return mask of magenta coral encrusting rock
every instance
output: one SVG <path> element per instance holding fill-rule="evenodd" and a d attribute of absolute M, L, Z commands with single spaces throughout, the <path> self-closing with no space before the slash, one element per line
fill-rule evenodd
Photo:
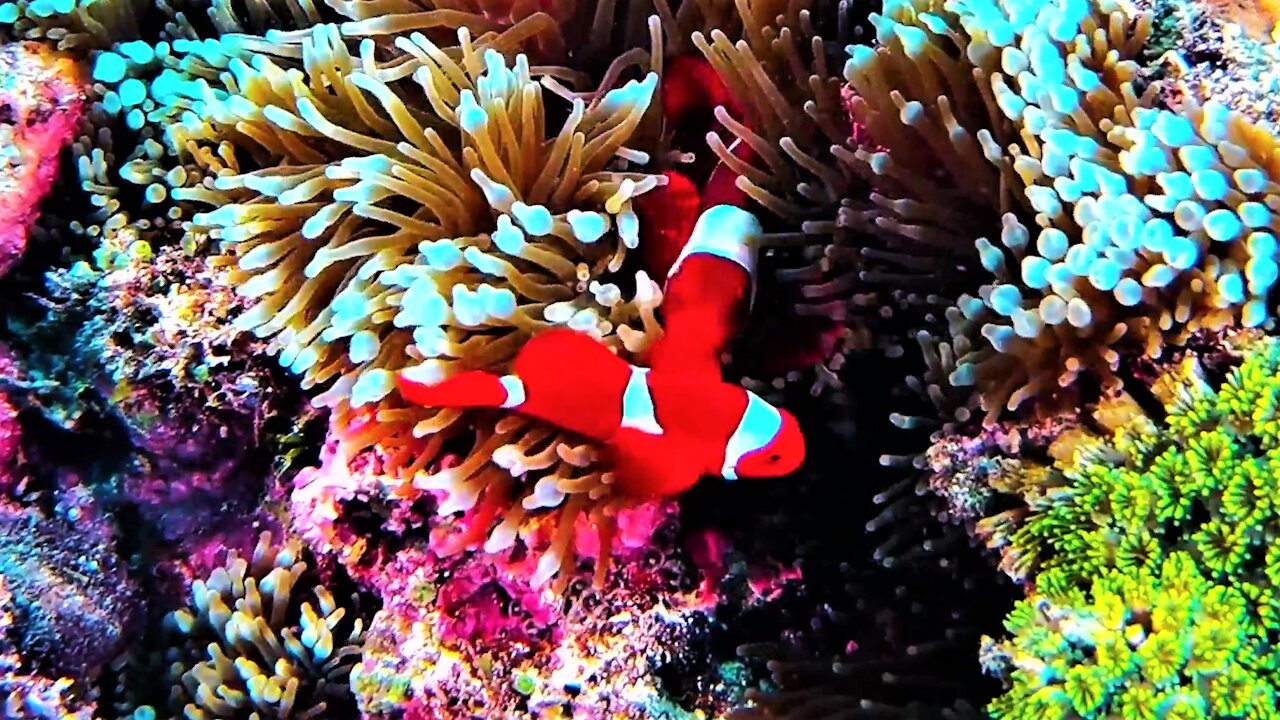
<path fill-rule="evenodd" d="M 7 492 L 16 482 L 16 466 L 19 460 L 20 446 L 20 429 L 15 408 L 4 395 L 0 393 L 0 492 Z"/>
<path fill-rule="evenodd" d="M 351 675 L 364 717 L 414 720 L 491 717 L 497 707 L 507 711 L 503 717 L 572 717 L 595 718 L 698 717 L 687 713 L 666 715 L 661 709 L 670 703 L 662 681 L 663 669 L 695 664 L 708 623 L 703 595 L 678 561 L 632 562 L 615 566 L 601 591 L 590 591 L 575 582 L 565 598 L 530 586 L 527 579 L 533 559 L 497 565 L 484 556 L 470 555 L 442 563 L 421 546 L 404 549 L 375 576 L 365 580 L 377 585 L 384 602 L 366 636 L 364 659 Z M 726 707 L 699 708 L 709 717 L 721 717 Z"/>
<path fill-rule="evenodd" d="M 441 490 L 419 488 L 412 478 L 397 477 L 391 470 L 395 463 L 377 446 L 351 456 L 343 435 L 352 429 L 333 422 L 317 467 L 304 468 L 292 479 L 290 501 L 292 529 L 306 541 L 317 555 L 331 555 L 348 567 L 362 564 L 362 557 L 377 544 L 354 527 L 353 507 L 376 519 L 384 532 L 400 537 L 412 529 L 423 529 L 431 536 L 430 549 L 439 559 L 467 552 L 480 545 L 494 563 L 507 564 L 512 556 L 539 555 L 538 562 L 521 562 L 522 579 L 540 588 L 551 579 L 543 552 L 552 547 L 569 547 L 577 558 L 626 562 L 648 547 L 654 531 L 668 521 L 676 511 L 673 501 L 649 502 L 620 508 L 612 515 L 613 528 L 607 553 L 591 518 L 580 514 L 570 526 L 542 518 L 533 519 L 504 536 L 506 547 L 487 537 L 502 508 L 492 502 L 481 502 L 470 508 L 447 512 L 448 494 Z M 438 462 L 427 468 L 427 472 L 439 472 L 460 464 L 462 456 L 444 452 Z M 608 569 L 608 562 L 597 562 L 596 569 L 599 574 Z"/>
<path fill-rule="evenodd" d="M 9 359 L 7 347 L 0 343 L 0 496 L 7 495 L 18 483 L 18 466 L 21 460 L 21 428 L 18 417 L 18 410 L 12 402 L 5 391 L 6 382 L 16 378 L 19 371 L 16 365 Z"/>
<path fill-rule="evenodd" d="M 0 277 L 8 272 L 25 251 L 29 226 L 36 216 L 39 202 L 49 190 L 56 175 L 60 150 L 70 141 L 79 121 L 83 103 L 83 91 L 74 62 L 37 43 L 9 43 L 0 48 Z"/>

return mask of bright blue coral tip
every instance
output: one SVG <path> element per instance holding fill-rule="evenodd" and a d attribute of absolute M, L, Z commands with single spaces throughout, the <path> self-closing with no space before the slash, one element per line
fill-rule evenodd
<path fill-rule="evenodd" d="M 109 84 L 117 83 L 123 79 L 127 70 L 127 63 L 123 57 L 116 52 L 100 52 L 95 62 L 92 75 L 95 80 Z"/>
<path fill-rule="evenodd" d="M 155 50 L 151 45 L 143 41 L 130 41 L 119 44 L 115 50 L 125 56 L 131 61 L 140 65 L 145 65 L 151 62 L 155 59 Z"/>
<path fill-rule="evenodd" d="M 1160 113 L 1153 126 L 1152 131 L 1161 142 L 1171 147 L 1180 147 L 1191 144 L 1196 138 L 1195 128 L 1189 120 L 1179 115 L 1166 111 Z"/>

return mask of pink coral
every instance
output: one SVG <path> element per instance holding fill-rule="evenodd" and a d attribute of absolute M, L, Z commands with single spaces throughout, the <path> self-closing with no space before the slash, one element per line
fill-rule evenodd
<path fill-rule="evenodd" d="M 359 580 L 376 591 L 389 611 L 410 616 L 430 612 L 441 642 L 451 647 L 482 646 L 490 650 L 505 648 L 514 643 L 527 645 L 559 637 L 557 622 L 561 617 L 559 602 L 550 592 L 532 587 L 529 581 L 534 563 L 526 559 L 492 562 L 476 556 L 442 559 L 426 547 L 416 545 L 401 550 L 383 566 L 356 573 Z"/>
<path fill-rule="evenodd" d="M 37 214 L 39 202 L 49 190 L 57 172 L 60 151 L 73 137 L 83 106 L 82 82 L 73 61 L 37 43 L 21 42 L 0 46 L 0 149 L 0 247 L 0 277 L 8 272 L 25 251 L 29 226 Z"/>
<path fill-rule="evenodd" d="M 0 494 L 7 494 L 16 486 L 18 478 L 17 473 L 20 449 L 20 428 L 17 416 L 17 411 L 4 394 L 0 393 Z"/>
<path fill-rule="evenodd" d="M 583 588 L 570 589 L 568 600 L 529 585 L 531 561 L 524 559 L 497 560 L 471 554 L 440 560 L 429 550 L 419 545 L 404 548 L 382 568 L 357 579 L 376 588 L 384 604 L 370 625 L 362 664 L 353 672 L 352 683 L 365 717 L 452 719 L 483 716 L 611 718 L 654 717 L 652 709 L 666 701 L 661 670 L 694 662 L 702 651 L 709 616 L 703 598 L 686 575 L 691 568 L 667 559 L 649 566 L 639 562 L 615 565 L 601 590 L 578 594 Z M 720 717 L 723 706 L 705 709 Z"/>
<path fill-rule="evenodd" d="M 351 457 L 344 453 L 340 432 L 360 432 L 361 425 L 349 425 L 343 430 L 332 424 L 318 467 L 303 469 L 293 480 L 290 499 L 293 530 L 305 539 L 317 555 L 333 555 L 346 566 L 358 565 L 369 548 L 367 532 L 356 531 L 350 516 L 350 508 L 372 506 L 383 531 L 398 536 L 423 527 L 430 536 L 430 549 L 441 559 L 480 547 L 496 563 L 510 557 L 538 556 L 553 544 L 560 529 L 552 516 L 529 519 L 519 530 L 517 543 L 498 548 L 486 543 L 503 508 L 483 501 L 463 512 L 440 515 L 441 503 L 447 499 L 442 491 L 421 489 L 411 480 L 400 479 L 385 471 L 390 463 L 376 447 Z M 648 549 L 655 531 L 674 517 L 678 508 L 673 501 L 660 501 L 619 509 L 610 552 L 611 559 L 624 563 Z M 601 552 L 599 535 L 590 518 L 580 514 L 573 527 L 572 544 L 577 557 L 599 559 Z M 454 466 L 461 458 L 442 452 L 440 461 L 425 471 L 430 474 Z M 522 562 L 521 569 L 530 577 L 541 575 L 538 564 Z M 598 573 L 607 569 L 607 563 L 597 562 Z"/>
<path fill-rule="evenodd" d="M 317 556 L 333 556 L 344 565 L 353 566 L 361 562 L 368 546 L 362 535 L 351 524 L 348 509 L 355 503 L 377 502 L 381 510 L 382 529 L 393 535 L 401 535 L 407 528 L 427 525 L 431 519 L 419 510 L 417 503 L 425 494 L 410 483 L 398 481 L 391 475 L 384 473 L 385 460 L 376 449 L 349 456 L 336 423 L 331 423 L 331 428 L 321 452 L 320 465 L 303 469 L 293 478 L 290 498 L 292 530 L 303 538 Z M 447 456 L 443 463 L 453 462 Z M 357 431 L 361 425 L 352 425 Z"/>
<path fill-rule="evenodd" d="M 699 587 L 696 571 L 677 550 L 676 503 L 660 502 L 619 510 L 610 552 L 616 561 L 606 571 L 601 590 L 586 590 L 587 579 L 579 576 L 562 595 L 539 582 L 540 552 L 568 529 L 535 519 L 522 525 L 513 543 L 487 552 L 478 548 L 493 529 L 495 514 L 482 503 L 465 511 L 440 515 L 441 495 L 386 474 L 387 460 L 377 449 L 347 456 L 332 429 L 319 465 L 295 476 L 290 497 L 292 529 L 307 540 L 322 562 L 338 560 L 356 584 L 379 598 L 382 605 L 367 634 L 365 658 L 351 680 L 366 717 L 448 719 L 491 714 L 500 707 L 507 717 L 541 716 L 555 707 L 573 707 L 580 717 L 646 717 L 646 705 L 662 701 L 659 667 L 691 663 L 700 656 L 716 595 Z M 575 522 L 570 540 L 578 557 L 595 557 L 602 549 L 587 519 Z M 446 452 L 440 464 L 423 472 L 437 472 L 457 460 Z"/>
<path fill-rule="evenodd" d="M 21 478 L 19 474 L 19 467 L 21 460 L 21 428 L 18 416 L 18 410 L 5 390 L 6 384 L 22 379 L 22 374 L 7 347 L 0 342 L 0 496 L 10 495 L 17 487 Z"/>

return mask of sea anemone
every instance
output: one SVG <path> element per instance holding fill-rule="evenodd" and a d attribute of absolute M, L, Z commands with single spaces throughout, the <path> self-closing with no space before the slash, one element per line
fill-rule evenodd
<path fill-rule="evenodd" d="M 639 235 L 630 199 L 656 186 L 658 177 L 622 168 L 647 156 L 625 144 L 642 119 L 657 86 L 654 75 L 569 104 L 563 127 L 548 134 L 544 91 L 523 56 L 507 58 L 548 15 L 534 15 L 500 34 L 458 33 L 459 46 L 444 49 L 420 34 L 395 38 L 400 57 L 381 64 L 366 40 L 354 57 L 337 27 L 321 25 L 269 56 L 227 60 L 226 86 L 216 89 L 206 80 L 171 78 L 169 103 L 181 113 L 168 138 L 216 171 L 216 181 L 174 190 L 176 199 L 216 206 L 194 217 L 188 233 L 209 235 L 221 243 L 229 281 L 257 303 L 235 323 L 270 341 L 281 362 L 303 376 L 303 388 L 324 388 L 313 402 L 334 409 L 349 453 L 378 445 L 390 474 L 410 492 L 444 492 L 441 515 L 464 512 L 478 505 L 502 508 L 501 521 L 486 545 L 493 552 L 509 547 L 528 510 L 558 508 L 566 528 L 585 509 L 604 525 L 611 511 L 608 477 L 589 446 L 518 416 L 405 407 L 394 390 L 394 375 L 407 367 L 442 378 L 464 369 L 502 370 L 526 339 L 543 328 L 564 324 L 590 333 L 629 358 L 642 351 L 657 328 L 653 313 L 661 294 L 643 273 L 632 283 L 618 272 Z M 541 575 L 548 578 L 573 559 L 562 542 L 550 551 Z M 444 470 L 436 463 L 448 446 L 464 461 Z M 317 92 L 320 83 L 333 83 L 334 93 Z"/>
<path fill-rule="evenodd" d="M 713 155 L 738 175 L 737 186 L 767 213 L 762 270 L 769 292 L 762 294 L 756 317 L 764 319 L 762 327 L 795 340 L 792 348 L 779 348 L 775 336 L 758 347 L 744 346 L 753 355 L 786 353 L 795 367 L 748 356 L 738 359 L 745 371 L 780 375 L 775 386 L 809 376 L 814 395 L 844 389 L 840 373 L 848 352 L 869 346 L 866 330 L 856 312 L 863 299 L 852 292 L 860 260 L 845 226 L 836 220 L 841 206 L 856 184 L 852 172 L 837 159 L 851 133 L 841 91 L 842 86 L 808 0 L 788 0 L 780 2 L 737 3 L 737 14 L 706 32 L 693 32 L 692 43 L 706 57 L 740 107 L 741 118 L 725 107 L 714 108 L 714 118 L 727 131 L 725 139 L 714 131 L 705 135 Z M 736 140 L 750 152 L 729 149 Z"/>
<path fill-rule="evenodd" d="M 170 703 L 172 716 L 198 720 L 247 717 L 272 718 L 319 718 L 352 701 L 346 677 L 360 658 L 363 622 L 338 605 L 329 591 L 317 582 L 301 558 L 303 547 L 296 540 L 273 546 L 270 533 L 264 532 L 249 560 L 230 551 L 223 567 L 216 568 L 207 579 L 192 583 L 190 606 L 170 613 L 165 623 L 179 638 L 170 652 L 170 673 L 175 683 Z M 304 587 L 315 596 L 315 603 L 302 600 Z"/>
<path fill-rule="evenodd" d="M 981 265 L 997 278 L 973 296 L 964 295 L 947 315 L 953 335 L 981 334 L 983 338 L 958 364 L 951 382 L 980 390 L 989 421 L 1030 398 L 1064 397 L 1079 376 L 1089 375 L 1111 389 L 1124 346 L 1154 357 L 1166 343 L 1180 344 L 1196 330 L 1268 323 L 1266 295 L 1275 278 L 1271 210 L 1274 139 L 1218 103 L 1184 107 L 1178 112 L 1157 108 L 1154 87 L 1140 93 L 1139 57 L 1151 27 L 1149 14 L 1128 15 L 1117 3 L 1068 2 L 1048 5 L 1007 2 L 972 8 L 941 26 L 936 15 L 918 16 L 918 32 L 966 33 L 966 54 L 984 91 L 1019 132 L 1007 156 L 988 143 L 988 156 L 1013 170 L 1019 202 L 1005 209 L 998 241 L 978 240 Z"/>
<path fill-rule="evenodd" d="M 138 30 L 138 20 L 144 5 L 136 0 L 15 0 L 0 6 L 0 34 L 6 34 L 16 39 L 53 41 L 60 50 L 104 48 L 115 42 L 136 37 Z"/>
<path fill-rule="evenodd" d="M 770 678 L 764 688 L 750 692 L 751 705 L 734 713 L 733 718 L 789 720 L 859 717 L 865 715 L 901 718 L 977 717 L 972 708 L 986 700 L 994 688 L 984 681 L 972 649 L 975 643 L 1000 615 L 999 595 L 984 585 L 979 566 L 959 562 L 948 568 L 932 566 L 887 569 L 865 559 L 854 559 L 835 568 L 810 562 L 797 595 L 800 601 L 819 601 L 806 613 L 789 607 L 783 617 L 791 616 L 797 625 L 786 630 L 781 642 L 747 644 L 737 650 L 748 663 L 766 659 Z"/>
<path fill-rule="evenodd" d="M 971 66 L 979 56 L 950 4 L 932 0 L 892 0 L 870 18 L 877 43 L 851 45 L 844 71 L 849 112 L 863 140 L 834 150 L 842 162 L 864 180 L 859 193 L 845 200 L 837 221 L 860 245 L 859 288 L 877 300 L 867 305 L 894 319 L 892 342 L 900 343 L 922 328 L 935 334 L 944 309 L 973 281 L 978 258 L 972 241 L 997 224 L 999 213 L 1017 206 L 1017 179 L 1000 150 L 1016 137 L 1016 127 L 1001 115 L 983 81 L 992 68 Z"/>

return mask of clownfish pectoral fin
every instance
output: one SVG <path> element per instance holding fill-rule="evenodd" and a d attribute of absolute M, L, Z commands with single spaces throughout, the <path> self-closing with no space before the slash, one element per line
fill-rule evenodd
<path fill-rule="evenodd" d="M 399 389 L 403 397 L 410 402 L 421 406 L 457 408 L 468 407 L 518 408 L 526 399 L 524 383 L 515 375 L 500 376 L 482 371 L 467 371 L 433 383 L 434 378 L 421 377 L 416 368 L 410 368 L 401 372 L 398 378 Z"/>
<path fill-rule="evenodd" d="M 611 463 L 615 487 L 628 496 L 636 498 L 650 498 L 671 497 L 679 494 L 694 486 L 704 473 L 698 459 L 701 455 L 694 439 L 685 436 L 668 434 L 656 435 L 633 428 L 623 427 L 605 445 L 604 458 Z"/>

